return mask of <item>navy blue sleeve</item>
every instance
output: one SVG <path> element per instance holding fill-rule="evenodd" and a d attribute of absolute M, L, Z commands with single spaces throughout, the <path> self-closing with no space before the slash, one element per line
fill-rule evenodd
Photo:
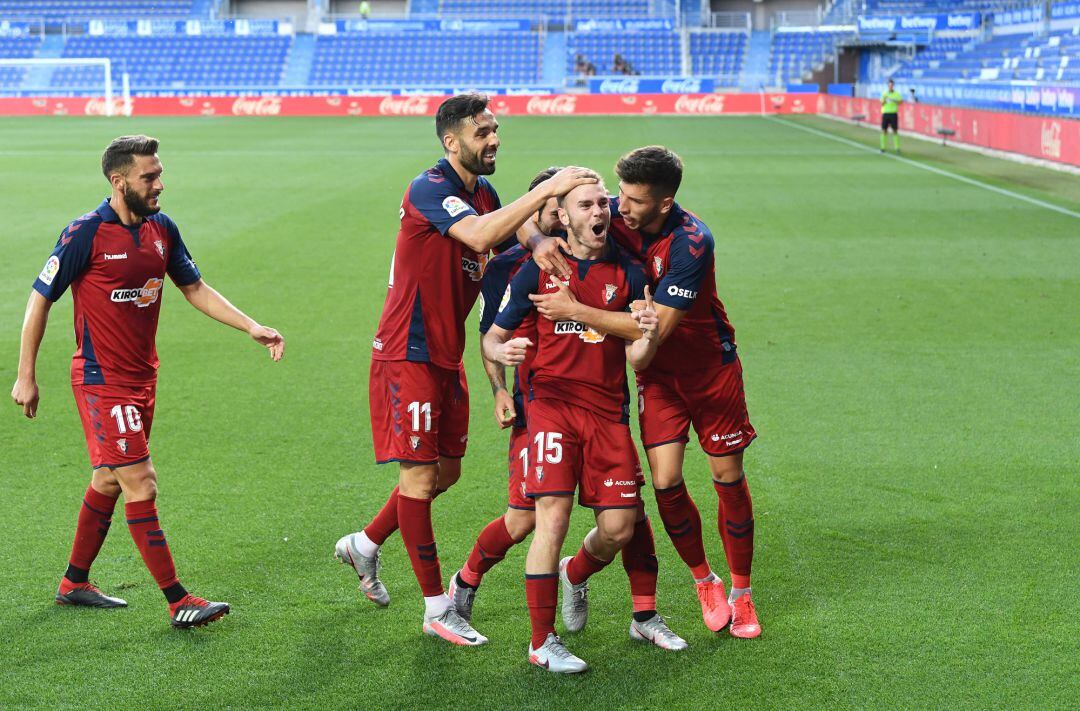
<path fill-rule="evenodd" d="M 521 268 L 510 283 L 509 290 L 500 306 L 494 325 L 509 331 L 515 330 L 534 307 L 529 295 L 538 291 L 540 268 L 531 258 Z"/>
<path fill-rule="evenodd" d="M 446 235 L 452 226 L 469 215 L 477 215 L 476 211 L 458 195 L 456 187 L 447 179 L 436 183 L 425 173 L 413 182 L 408 197 L 410 202 L 441 234 Z"/>
<path fill-rule="evenodd" d="M 91 256 L 93 240 L 101 219 L 92 218 L 73 222 L 62 231 L 55 247 L 33 285 L 34 290 L 53 303 L 60 298 L 74 280 L 88 268 Z"/>
<path fill-rule="evenodd" d="M 160 213 L 152 218 L 167 228 L 170 238 L 170 251 L 166 271 L 177 286 L 184 286 L 192 284 L 201 279 L 201 275 L 182 239 L 177 226 L 165 213 Z"/>
<path fill-rule="evenodd" d="M 488 263 L 481 282 L 481 310 L 479 328 L 480 334 L 485 334 L 493 323 L 504 298 L 509 292 L 509 274 L 513 263 L 498 259 L 494 259 Z"/>
<path fill-rule="evenodd" d="M 657 285 L 654 299 L 656 303 L 681 310 L 688 310 L 693 305 L 704 279 L 709 274 L 713 259 L 714 244 L 712 236 L 706 231 L 687 232 L 680 230 L 673 236 L 669 256 L 669 266 Z"/>
<path fill-rule="evenodd" d="M 645 298 L 644 291 L 645 286 L 649 283 L 647 277 L 641 264 L 635 261 L 626 260 L 625 267 L 627 282 L 630 291 L 626 309 L 628 312 L 630 309 L 630 304 L 636 300 L 642 300 Z"/>

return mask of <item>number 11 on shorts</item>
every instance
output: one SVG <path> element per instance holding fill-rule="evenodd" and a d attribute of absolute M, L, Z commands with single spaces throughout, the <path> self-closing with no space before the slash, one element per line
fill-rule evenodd
<path fill-rule="evenodd" d="M 424 417 L 424 426 L 422 431 L 427 432 L 431 431 L 431 403 L 427 402 L 421 403 L 417 401 L 412 401 L 407 408 L 412 416 L 412 431 L 421 431 L 420 422 L 421 413 Z"/>

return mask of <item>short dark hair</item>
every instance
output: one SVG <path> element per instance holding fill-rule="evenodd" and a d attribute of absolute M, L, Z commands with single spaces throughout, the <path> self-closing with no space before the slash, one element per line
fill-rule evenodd
<path fill-rule="evenodd" d="M 529 191 L 534 190 L 537 186 L 553 177 L 562 168 L 557 166 L 551 166 L 541 171 L 534 177 L 529 186 Z"/>
<path fill-rule="evenodd" d="M 437 111 L 435 125 L 436 134 L 440 144 L 447 133 L 457 131 L 463 122 L 488 108 L 490 100 L 487 95 L 473 92 L 454 96 L 442 102 Z"/>
<path fill-rule="evenodd" d="M 622 156 L 616 164 L 615 171 L 621 181 L 635 185 L 648 185 L 653 193 L 665 196 L 674 196 L 680 186 L 683 172 L 683 162 L 677 154 L 662 146 L 654 145 L 636 149 Z"/>
<path fill-rule="evenodd" d="M 109 179 L 112 174 L 118 172 L 124 173 L 135 163 L 135 156 L 151 156 L 157 153 L 159 145 L 158 139 L 143 135 L 130 135 L 118 137 L 112 140 L 102 155 L 101 165 L 104 176 Z"/>

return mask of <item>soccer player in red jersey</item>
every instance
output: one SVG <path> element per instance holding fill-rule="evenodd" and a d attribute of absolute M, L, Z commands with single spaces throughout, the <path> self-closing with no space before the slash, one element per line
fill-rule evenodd
<path fill-rule="evenodd" d="M 620 181 L 620 196 L 612 201 L 612 233 L 618 243 L 644 262 L 656 287 L 656 308 L 659 321 L 659 353 L 648 368 L 637 370 L 640 424 L 661 517 L 675 548 L 692 572 L 706 625 L 715 632 L 727 625 L 732 636 L 747 638 L 759 637 L 761 629 L 751 596 L 750 577 L 754 545 L 754 517 L 743 465 L 744 451 L 757 435 L 747 415 L 741 366 L 730 321 L 716 293 L 713 235 L 700 219 L 674 202 L 684 169 L 680 157 L 662 146 L 647 146 L 630 152 L 620 159 L 615 169 Z M 718 526 L 732 578 L 732 589 L 726 600 L 723 582 L 713 573 L 704 552 L 699 511 L 687 491 L 683 478 L 683 461 L 691 423 L 703 450 L 708 454 L 713 483 L 718 496 Z M 623 314 L 608 313 L 574 301 L 572 293 L 564 290 L 536 297 L 539 312 L 547 318 L 577 320 L 603 332 L 625 336 L 633 333 L 637 324 Z M 537 249 L 538 254 L 556 249 L 552 240 Z"/>
<path fill-rule="evenodd" d="M 159 196 L 164 189 L 157 139 L 140 135 L 119 137 L 111 142 L 102 158 L 102 170 L 112 187 L 112 194 L 93 211 L 68 224 L 33 286 L 23 323 L 18 376 L 11 395 L 27 417 L 36 417 L 39 399 L 35 365 L 52 304 L 71 286 L 77 347 L 71 366 L 72 387 L 86 438 L 93 473 L 78 518 L 72 554 L 56 595 L 57 604 L 108 608 L 126 606 L 126 601 L 106 595 L 88 581 L 88 574 L 108 532 L 117 498 L 123 492 L 127 525 L 143 559 L 168 601 L 172 626 L 182 628 L 204 625 L 230 612 L 228 603 L 208 601 L 188 593 L 179 580 L 156 510 L 157 478 L 148 447 L 154 412 L 158 361 L 155 338 L 166 274 L 177 285 L 190 304 L 212 318 L 249 334 L 255 341 L 267 347 L 274 362 L 281 359 L 285 341 L 276 330 L 259 325 L 204 282 L 173 221 L 160 211 Z"/>
<path fill-rule="evenodd" d="M 655 311 L 647 308 L 633 315 L 641 330 L 632 341 L 608 337 L 575 321 L 536 320 L 536 349 L 528 382 L 528 432 L 530 457 L 525 494 L 536 501 L 536 531 L 526 559 L 526 594 L 532 628 L 529 662 L 554 672 L 581 672 L 588 666 L 569 652 L 554 631 L 555 609 L 561 579 L 564 594 L 563 619 L 569 631 L 581 630 L 587 619 L 587 579 L 610 563 L 621 549 L 632 546 L 639 554 L 625 559 L 635 610 L 630 627 L 630 637 L 670 649 L 684 649 L 687 643 L 669 630 L 655 610 L 656 561 L 651 532 L 640 498 L 641 470 L 628 424 L 630 399 L 625 370 L 627 360 L 636 368 L 645 368 L 655 353 Z M 561 283 L 582 302 L 604 311 L 626 311 L 634 300 L 648 297 L 647 281 L 640 264 L 633 263 L 608 237 L 610 215 L 605 187 L 599 183 L 577 187 L 560 200 L 560 219 L 567 230 L 572 274 L 565 282 L 539 268 L 533 260 L 525 263 L 511 282 L 509 297 L 483 340 L 485 358 L 508 365 L 520 365 L 533 341 L 513 334 L 534 308 L 528 296 L 555 290 Z M 579 492 L 579 504 L 594 509 L 596 524 L 575 556 L 558 560 L 567 529 L 575 491 Z"/>
<path fill-rule="evenodd" d="M 535 520 L 535 507 L 532 500 L 525 496 L 525 481 L 528 453 L 528 432 L 526 424 L 526 401 L 523 394 L 531 364 L 530 357 L 516 366 L 512 392 L 508 391 L 504 365 L 484 358 L 481 347 L 481 358 L 491 385 L 495 402 L 494 413 L 497 424 L 503 429 L 511 428 L 508 462 L 508 507 L 503 515 L 489 523 L 481 532 L 465 564 L 451 579 L 448 592 L 459 615 L 471 622 L 473 604 L 477 590 L 485 574 L 505 557 L 510 548 L 524 540 L 533 531 Z M 510 281 L 524 263 L 531 257 L 531 253 L 520 244 L 495 256 L 487 263 L 481 283 L 481 311 L 479 328 L 481 335 L 486 334 L 493 323 L 504 298 L 508 297 Z M 566 237 L 559 220 L 557 198 L 550 198 L 536 214 L 536 224 L 543 235 Z M 535 315 L 531 315 L 514 331 L 517 336 L 535 340 Z M 551 167 L 537 173 L 529 187 L 530 191 L 555 175 L 559 168 Z"/>
<path fill-rule="evenodd" d="M 378 577 L 378 547 L 398 527 L 425 599 L 424 632 L 456 644 L 474 646 L 488 641 L 459 616 L 444 591 L 431 519 L 431 500 L 458 480 L 467 442 L 469 403 L 462 358 L 465 338 L 464 321 L 480 291 L 480 282 L 490 249 L 511 244 L 516 232 L 549 198 L 596 179 L 569 167 L 509 205 L 501 207 L 494 189 L 483 176 L 494 173 L 499 144 L 498 124 L 483 94 L 462 94 L 443 101 L 436 114 L 435 129 L 446 156 L 411 182 L 400 206 L 401 225 L 397 238 L 386 301 L 374 340 L 369 385 L 369 400 L 376 462 L 398 462 L 400 481 L 381 510 L 364 530 L 339 539 L 334 554 L 358 573 L 362 593 L 378 605 L 388 605 L 390 597 Z"/>

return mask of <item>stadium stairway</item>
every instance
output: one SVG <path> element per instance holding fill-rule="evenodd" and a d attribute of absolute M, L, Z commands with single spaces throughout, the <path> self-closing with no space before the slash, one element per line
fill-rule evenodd
<path fill-rule="evenodd" d="M 55 65 L 31 66 L 24 77 L 23 88 L 28 90 L 50 86 L 53 73 L 57 69 Z M 35 55 L 36 58 L 61 58 L 66 41 L 62 35 L 45 35 L 41 45 Z"/>
<path fill-rule="evenodd" d="M 545 85 L 558 88 L 563 86 L 566 80 L 566 36 L 564 32 L 548 32 L 545 38 L 542 74 L 542 80 Z"/>
<path fill-rule="evenodd" d="M 301 33 L 294 36 L 280 83 L 282 87 L 293 88 L 302 88 L 308 85 L 315 54 L 315 35 Z"/>
<path fill-rule="evenodd" d="M 771 32 L 760 30 L 754 30 L 751 35 L 747 50 L 745 62 L 739 85 L 740 90 L 746 92 L 758 92 L 767 81 L 770 56 L 771 38 Z"/>

